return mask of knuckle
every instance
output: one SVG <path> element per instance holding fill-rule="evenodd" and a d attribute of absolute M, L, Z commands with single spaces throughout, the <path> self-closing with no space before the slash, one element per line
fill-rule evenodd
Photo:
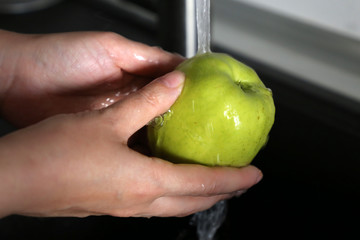
<path fill-rule="evenodd" d="M 142 177 L 142 181 L 140 183 L 136 184 L 137 187 L 132 190 L 132 194 L 138 199 L 142 199 L 145 201 L 153 201 L 163 196 L 165 191 L 164 188 L 161 173 L 155 168 L 150 165 L 146 166 L 146 171 L 143 171 Z M 151 156 L 150 159 L 152 159 Z M 144 182 L 145 180 L 146 184 Z"/>

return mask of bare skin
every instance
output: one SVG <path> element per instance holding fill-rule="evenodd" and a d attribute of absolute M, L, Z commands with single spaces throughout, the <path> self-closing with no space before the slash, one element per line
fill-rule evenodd
<path fill-rule="evenodd" d="M 241 168 L 208 167 L 197 165 L 173 164 L 166 161 L 139 153 L 128 146 L 129 139 L 153 118 L 167 110 L 174 102 L 181 91 L 184 79 L 183 74 L 172 70 L 183 58 L 152 47 L 131 41 L 112 33 L 96 33 L 92 32 L 43 35 L 25 35 L 0 31 L 0 107 L 1 115 L 16 125 L 23 128 L 0 138 L 0 216 L 15 214 L 35 216 L 73 216 L 82 217 L 91 215 L 134 216 L 140 217 L 163 216 L 184 216 L 209 208 L 217 202 L 240 194 L 258 182 L 262 177 L 261 171 L 253 166 Z"/>
<path fill-rule="evenodd" d="M 142 87 L 153 79 L 171 71 L 184 59 L 177 55 L 171 54 L 158 48 L 131 41 L 113 33 L 101 33 L 89 32 L 43 35 L 22 35 L 0 31 L 0 69 L 1 73 L 0 78 L 1 83 L 0 96 L 0 109 L 2 116 L 19 126 L 25 126 L 58 113 L 64 113 L 98 109 L 111 104 L 105 99 L 110 98 L 115 101 Z"/>

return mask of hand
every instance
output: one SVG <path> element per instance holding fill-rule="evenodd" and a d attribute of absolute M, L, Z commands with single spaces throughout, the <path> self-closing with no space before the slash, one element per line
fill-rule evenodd
<path fill-rule="evenodd" d="M 184 59 L 180 56 L 166 52 L 158 48 L 147 46 L 143 44 L 131 41 L 113 33 L 95 32 L 85 32 L 39 35 L 26 35 L 0 31 L 0 46 L 4 46 L 0 51 L 0 82 L 2 86 L 0 90 L 0 112 L 2 116 L 17 126 L 26 126 L 59 113 L 72 113 L 87 110 L 99 109 L 112 104 L 132 92 L 142 87 L 153 79 L 173 70 Z"/>
<path fill-rule="evenodd" d="M 206 209 L 219 201 L 241 193 L 259 181 L 262 175 L 258 169 L 252 166 L 241 168 L 208 167 L 197 165 L 178 165 L 156 158 L 145 156 L 129 148 L 127 143 L 130 137 L 154 117 L 166 111 L 179 95 L 184 77 L 182 73 L 175 71 L 157 79 L 138 91 L 122 99 L 107 108 L 74 114 L 63 114 L 52 117 L 26 128 L 19 130 L 0 139 L 0 216 L 11 214 L 19 214 L 37 216 L 77 216 L 82 217 L 90 215 L 137 216 L 147 217 L 154 216 L 183 216 Z"/>

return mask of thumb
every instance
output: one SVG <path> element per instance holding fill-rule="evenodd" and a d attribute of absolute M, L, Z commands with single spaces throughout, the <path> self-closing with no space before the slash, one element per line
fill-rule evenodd
<path fill-rule="evenodd" d="M 174 71 L 156 79 L 138 91 L 132 94 L 115 104 L 111 106 L 115 111 L 116 122 L 118 123 L 122 133 L 122 136 L 128 138 L 134 133 L 145 125 L 155 117 L 167 111 L 175 101 L 181 92 L 185 78 L 184 74 L 179 71 Z"/>

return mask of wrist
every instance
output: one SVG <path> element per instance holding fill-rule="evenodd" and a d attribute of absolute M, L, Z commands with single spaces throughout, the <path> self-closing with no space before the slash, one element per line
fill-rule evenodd
<path fill-rule="evenodd" d="M 0 30 L 0 114 L 2 109 L 4 99 L 6 98 L 6 94 L 9 90 L 13 84 L 17 75 L 18 75 L 16 69 L 18 69 L 19 62 L 20 58 L 23 53 L 22 48 L 27 42 L 29 35 L 22 34 L 11 32 L 4 30 Z"/>
<path fill-rule="evenodd" d="M 16 186 L 16 172 L 12 171 L 14 170 L 13 166 L 15 161 L 12 161 L 8 153 L 9 149 L 7 145 L 6 146 L 6 141 L 3 141 L 3 138 L 0 138 L 0 218 L 7 216 L 16 212 L 15 207 L 17 201 L 16 192 L 18 188 Z"/>

